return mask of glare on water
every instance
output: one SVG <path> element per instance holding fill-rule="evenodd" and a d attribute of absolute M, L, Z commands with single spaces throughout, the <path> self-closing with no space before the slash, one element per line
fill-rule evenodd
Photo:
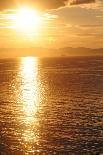
<path fill-rule="evenodd" d="M 22 98 L 24 99 L 22 99 L 24 103 L 24 109 L 23 109 L 25 113 L 28 118 L 28 121 L 30 121 L 29 119 L 31 116 L 31 120 L 34 113 L 35 113 L 37 109 L 36 108 L 38 105 L 38 97 L 39 93 L 38 86 L 37 78 L 38 74 L 38 68 L 37 59 L 33 58 L 29 57 L 31 58 L 23 58 L 21 64 L 21 74 L 23 82 L 22 89 Z"/>
<path fill-rule="evenodd" d="M 39 96 L 38 79 L 38 62 L 37 58 L 28 57 L 26 58 L 22 58 L 21 60 L 20 71 L 22 79 L 22 84 L 23 82 L 21 89 L 21 99 L 23 103 L 22 112 L 23 110 L 24 116 L 24 122 L 26 127 L 23 133 L 23 139 L 27 144 L 25 143 L 27 146 L 28 147 L 28 142 L 29 143 L 33 143 L 35 141 L 37 144 L 38 142 L 38 138 L 39 134 L 37 129 L 35 133 L 34 130 L 35 128 L 36 130 L 36 126 L 39 126 L 39 123 L 37 119 L 36 115 L 39 105 Z M 27 149 L 31 149 L 32 152 L 31 146 Z"/>

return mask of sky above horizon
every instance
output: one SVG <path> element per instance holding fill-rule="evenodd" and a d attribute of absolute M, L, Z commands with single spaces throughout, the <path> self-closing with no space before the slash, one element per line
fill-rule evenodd
<path fill-rule="evenodd" d="M 19 5 L 16 4 L 14 0 L 10 0 L 9 2 L 6 0 L 1 0 L 0 3 L 0 48 L 17 47 L 41 47 L 54 48 L 67 47 L 65 46 L 72 47 L 82 47 L 99 48 L 103 47 L 103 0 L 56 0 L 39 0 L 35 2 L 32 0 L 28 1 L 22 0 L 19 1 Z M 21 18 L 18 23 L 18 12 L 19 8 L 24 8 L 22 7 L 27 7 L 32 10 L 36 10 L 36 14 L 33 23 L 33 20 L 31 12 L 26 12 L 22 18 L 21 17 L 21 13 L 19 18 Z M 19 30 L 17 27 L 19 24 Z M 20 20 L 24 20 L 25 21 L 20 21 Z M 27 29 L 25 28 L 29 28 L 29 30 Z M 30 24 L 31 21 L 31 26 Z"/>

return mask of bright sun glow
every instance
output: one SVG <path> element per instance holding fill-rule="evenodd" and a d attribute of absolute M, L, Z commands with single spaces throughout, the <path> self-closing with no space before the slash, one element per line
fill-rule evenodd
<path fill-rule="evenodd" d="M 26 32 L 37 31 L 40 26 L 41 22 L 41 20 L 40 16 L 36 10 L 34 10 L 27 8 L 22 8 L 17 11 L 15 21 L 16 19 L 16 28 L 21 31 L 24 32 Z"/>

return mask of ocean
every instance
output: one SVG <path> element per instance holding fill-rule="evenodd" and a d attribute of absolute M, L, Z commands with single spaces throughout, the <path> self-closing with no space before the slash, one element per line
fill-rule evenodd
<path fill-rule="evenodd" d="M 103 57 L 73 57 L 49 58 L 23 57 L 25 58 L 11 59 L 0 59 L 0 154 L 3 155 L 90 155 L 103 154 Z"/>

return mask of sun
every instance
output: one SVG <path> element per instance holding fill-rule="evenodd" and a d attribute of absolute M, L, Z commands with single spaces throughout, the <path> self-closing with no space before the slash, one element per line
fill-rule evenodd
<path fill-rule="evenodd" d="M 41 19 L 39 13 L 35 10 L 24 7 L 25 8 L 21 8 L 17 11 L 15 19 L 16 29 L 21 30 L 19 31 L 25 32 L 38 31 L 36 30 L 40 27 L 41 23 Z"/>

